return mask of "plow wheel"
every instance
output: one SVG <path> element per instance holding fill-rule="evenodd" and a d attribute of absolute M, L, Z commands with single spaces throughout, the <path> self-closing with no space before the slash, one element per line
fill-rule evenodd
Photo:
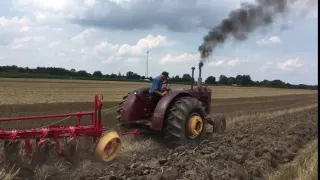
<path fill-rule="evenodd" d="M 183 143 L 192 142 L 199 142 L 203 134 L 206 125 L 206 121 L 204 118 L 204 108 L 199 100 L 191 97 L 184 97 L 174 102 L 174 103 L 169 110 L 166 117 L 164 131 L 165 135 L 165 139 L 167 139 L 170 141 L 174 141 L 174 145 L 179 145 Z"/>
<path fill-rule="evenodd" d="M 112 160 L 117 156 L 120 151 L 121 147 L 121 143 L 119 135 L 116 131 L 108 131 L 102 135 L 98 141 L 98 142 L 95 149 L 95 154 L 98 160 L 104 161 L 107 162 Z"/>

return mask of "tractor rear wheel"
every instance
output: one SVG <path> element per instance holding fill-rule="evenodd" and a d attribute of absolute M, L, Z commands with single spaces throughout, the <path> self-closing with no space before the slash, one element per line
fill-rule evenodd
<path fill-rule="evenodd" d="M 124 103 L 126 100 L 126 99 L 130 93 L 130 91 L 128 94 L 122 97 L 122 101 L 118 103 L 119 108 L 116 110 L 118 115 L 117 116 L 116 118 L 119 124 L 119 129 L 117 130 L 126 130 L 130 128 L 130 126 L 129 125 L 125 125 L 121 123 L 122 117 L 122 113 L 123 109 L 122 107 Z"/>
<path fill-rule="evenodd" d="M 199 142 L 204 132 L 206 124 L 204 106 L 203 108 L 202 102 L 195 98 L 189 97 L 183 97 L 175 101 L 167 113 L 165 122 L 164 133 L 165 139 L 167 139 L 175 145 L 179 145 L 184 144 L 188 142 Z"/>
<path fill-rule="evenodd" d="M 122 118 L 122 112 L 123 108 L 122 107 L 124 103 L 126 100 L 126 99 L 130 93 L 130 91 L 128 94 L 122 97 L 122 102 L 121 100 L 118 104 L 119 108 L 116 110 L 118 115 L 117 115 L 116 119 L 120 122 Z"/>

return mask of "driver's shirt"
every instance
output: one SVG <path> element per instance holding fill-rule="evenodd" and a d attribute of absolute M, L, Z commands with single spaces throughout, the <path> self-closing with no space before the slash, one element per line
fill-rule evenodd
<path fill-rule="evenodd" d="M 155 90 L 156 90 L 160 91 L 162 87 L 162 83 L 161 76 L 159 76 L 153 79 L 151 87 L 149 91 L 149 95 L 151 96 L 152 95 L 152 91 Z"/>

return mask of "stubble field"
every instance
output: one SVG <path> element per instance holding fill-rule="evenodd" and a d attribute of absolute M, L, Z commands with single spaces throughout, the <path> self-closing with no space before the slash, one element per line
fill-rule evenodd
<path fill-rule="evenodd" d="M 317 161 L 313 160 L 317 156 L 318 130 L 317 126 L 318 120 L 318 96 L 317 91 L 263 88 L 223 87 L 211 87 L 213 91 L 212 108 L 212 113 L 225 113 L 227 117 L 227 131 L 221 135 L 215 134 L 209 137 L 197 147 L 180 147 L 176 149 L 165 149 L 162 144 L 153 138 L 124 136 L 122 152 L 113 163 L 99 163 L 89 158 L 84 158 L 75 166 L 70 166 L 57 158 L 44 166 L 33 169 L 34 179 L 81 179 L 192 179 L 270 179 L 274 180 L 283 179 L 317 179 Z M 131 83 L 88 81 L 16 79 L 0 79 L 0 117 L 7 117 L 88 111 L 92 110 L 94 93 L 104 95 L 103 108 L 107 109 L 116 105 L 123 95 L 134 89 L 149 84 L 137 83 Z M 2 129 L 41 127 L 54 122 L 57 120 L 43 120 L 39 121 L 0 123 Z M 115 111 L 105 111 L 102 116 L 104 125 L 110 127 L 116 127 Z M 0 179 L 5 179 L 5 175 L 12 177 L 15 171 L 10 172 L 0 171 Z M 76 119 L 70 119 L 62 124 L 74 124 Z M 173 89 L 189 87 L 185 86 L 172 85 Z M 20 171 L 15 177 L 26 175 Z"/>

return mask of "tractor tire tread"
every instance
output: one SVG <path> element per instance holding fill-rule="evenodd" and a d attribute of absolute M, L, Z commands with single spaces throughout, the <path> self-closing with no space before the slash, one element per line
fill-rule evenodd
<path fill-rule="evenodd" d="M 182 97 L 173 103 L 171 107 L 169 109 L 168 113 L 166 117 L 164 131 L 164 138 L 170 140 L 170 142 L 174 142 L 175 144 L 186 143 L 187 141 L 187 137 L 183 134 L 185 134 L 185 128 L 186 130 L 185 124 L 193 110 L 196 109 L 200 110 L 202 115 L 205 116 L 205 113 L 204 108 L 202 104 L 198 99 L 190 97 Z"/>
<path fill-rule="evenodd" d="M 130 92 L 129 92 L 124 96 L 122 98 L 122 102 L 121 100 L 118 104 L 120 107 L 116 110 L 117 114 L 116 119 L 118 122 L 119 123 L 117 129 L 120 131 L 126 131 L 130 130 L 130 125 L 126 124 L 123 124 L 121 123 L 122 119 L 122 115 L 123 107 L 122 107 L 124 103 L 125 102 L 127 97 L 132 93 Z"/>

